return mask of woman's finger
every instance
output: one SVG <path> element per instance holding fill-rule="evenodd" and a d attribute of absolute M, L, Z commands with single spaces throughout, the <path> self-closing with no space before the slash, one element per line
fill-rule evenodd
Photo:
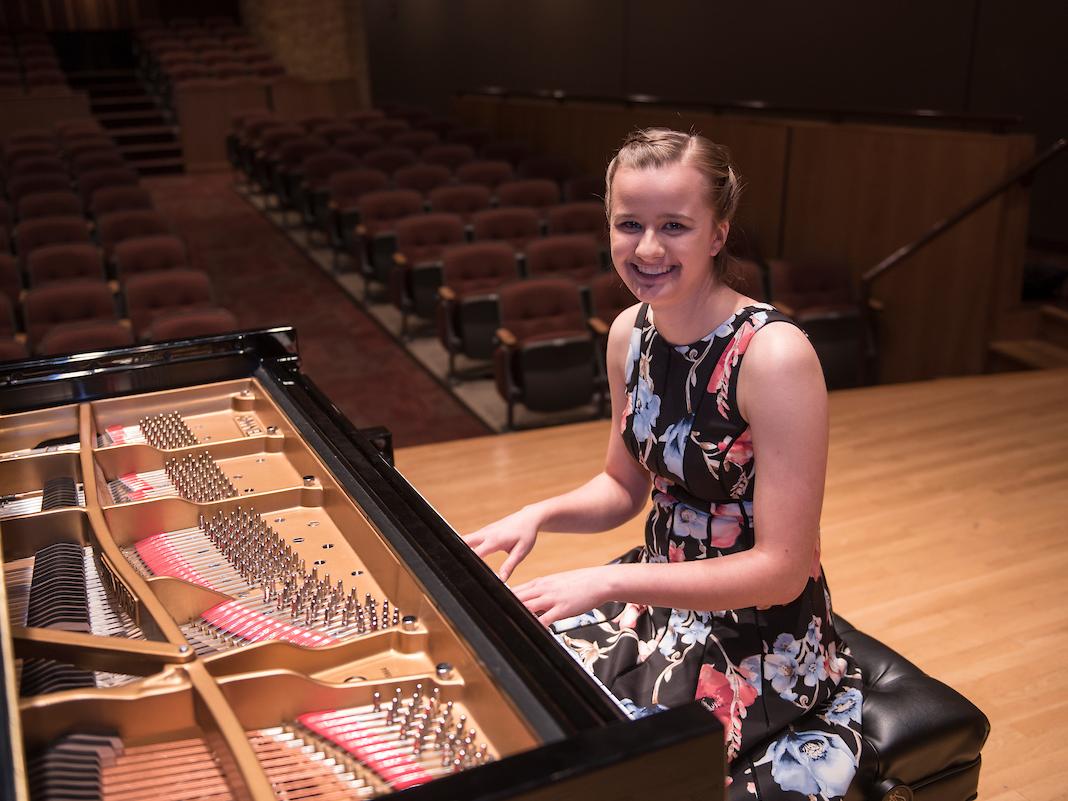
<path fill-rule="evenodd" d="M 514 569 L 529 552 L 530 548 L 526 546 L 523 542 L 517 542 L 499 570 L 498 574 L 502 581 L 507 581 Z"/>

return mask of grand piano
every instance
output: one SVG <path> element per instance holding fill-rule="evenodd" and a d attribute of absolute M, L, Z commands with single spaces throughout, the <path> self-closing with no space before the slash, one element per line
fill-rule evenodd
<path fill-rule="evenodd" d="M 3 554 L 0 612 L 3 690 L 0 694 L 0 798 L 338 799 L 395 796 L 407 799 L 722 798 L 724 777 L 722 729 L 700 702 L 635 721 L 538 623 L 394 467 L 388 431 L 356 429 L 301 371 L 295 331 L 285 327 L 0 365 L 0 544 Z"/>

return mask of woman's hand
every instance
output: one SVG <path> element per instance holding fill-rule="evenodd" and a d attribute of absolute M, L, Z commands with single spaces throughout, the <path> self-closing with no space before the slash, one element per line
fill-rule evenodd
<path fill-rule="evenodd" d="M 507 580 L 515 568 L 531 551 L 535 543 L 538 532 L 539 522 L 538 516 L 527 507 L 463 537 L 465 541 L 479 557 L 484 559 L 488 555 L 502 551 L 509 554 L 497 573 L 502 582 Z"/>
<path fill-rule="evenodd" d="M 531 580 L 513 588 L 514 595 L 534 614 L 543 625 L 547 626 L 559 620 L 586 612 L 607 601 L 612 600 L 608 580 L 613 564 L 557 573 Z"/>

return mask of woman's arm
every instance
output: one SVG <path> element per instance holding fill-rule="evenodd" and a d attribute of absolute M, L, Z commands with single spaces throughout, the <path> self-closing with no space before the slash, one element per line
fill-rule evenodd
<path fill-rule="evenodd" d="M 764 607 L 790 602 L 802 591 L 808 579 L 816 553 L 826 465 L 828 421 L 826 393 L 819 361 L 803 333 L 793 326 L 769 324 L 750 341 L 739 375 L 739 409 L 749 422 L 758 471 L 753 518 L 758 533 L 753 549 L 717 558 L 680 563 L 608 565 L 541 577 L 515 588 L 516 595 L 546 624 L 581 612 L 609 600 L 700 610 Z"/>
<path fill-rule="evenodd" d="M 578 489 L 532 504 L 463 538 L 481 558 L 500 550 L 509 553 L 499 572 L 504 581 L 533 547 L 538 531 L 597 532 L 613 528 L 637 515 L 645 505 L 650 487 L 649 474 L 627 452 L 619 433 L 626 400 L 625 371 L 631 333 L 638 309 L 637 304 L 621 313 L 613 323 L 608 337 L 607 370 L 611 399 L 612 423 L 603 471 Z"/>

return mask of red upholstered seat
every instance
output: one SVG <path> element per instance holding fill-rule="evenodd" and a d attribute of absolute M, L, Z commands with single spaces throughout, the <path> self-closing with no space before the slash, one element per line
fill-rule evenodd
<path fill-rule="evenodd" d="M 119 279 L 123 281 L 135 274 L 161 271 L 182 268 L 188 266 L 188 258 L 184 242 L 179 238 L 168 233 L 127 239 L 117 244 L 113 252 L 113 259 Z"/>
<path fill-rule="evenodd" d="M 84 173 L 104 169 L 121 169 L 128 166 L 118 150 L 109 147 L 81 152 L 76 158 L 71 159 L 71 172 L 76 178 Z"/>
<path fill-rule="evenodd" d="M 456 170 L 457 181 L 461 183 L 468 183 L 479 184 L 495 190 L 499 184 L 513 179 L 514 171 L 512 166 L 509 162 L 502 160 L 474 160 L 459 166 Z"/>
<path fill-rule="evenodd" d="M 397 119 L 385 118 L 367 120 L 363 125 L 363 130 L 376 135 L 387 141 L 391 140 L 394 136 L 409 129 L 410 125 L 406 121 Z"/>
<path fill-rule="evenodd" d="M 498 185 L 496 191 L 498 202 L 501 207 L 516 206 L 524 206 L 536 209 L 543 210 L 560 202 L 560 189 L 557 183 L 548 179 L 525 179 L 505 182 Z"/>
<path fill-rule="evenodd" d="M 30 286 L 35 288 L 48 283 L 76 279 L 105 280 L 103 252 L 97 246 L 87 243 L 61 244 L 40 247 L 27 256 L 27 267 Z"/>
<path fill-rule="evenodd" d="M 393 175 L 394 184 L 399 189 L 409 189 L 417 191 L 424 195 L 428 195 L 433 189 L 450 183 L 453 177 L 451 171 L 446 166 L 421 163 L 399 168 Z"/>
<path fill-rule="evenodd" d="M 90 208 L 93 217 L 99 220 L 103 216 L 114 212 L 134 210 L 148 210 L 154 208 L 151 194 L 141 186 L 115 186 L 102 188 L 93 193 Z"/>
<path fill-rule="evenodd" d="M 23 301 L 23 308 L 28 338 L 31 348 L 35 346 L 49 329 L 58 324 L 84 320 L 116 320 L 116 308 L 113 294 L 105 282 L 84 279 L 51 283 L 28 290 Z"/>
<path fill-rule="evenodd" d="M 136 334 L 140 337 L 154 321 L 155 316 L 161 312 L 171 312 L 215 305 L 208 275 L 200 271 L 185 269 L 176 269 L 159 272 L 144 273 L 130 276 L 123 287 L 128 314 Z"/>
<path fill-rule="evenodd" d="M 72 216 L 47 217 L 29 220 L 19 223 L 16 227 L 16 239 L 18 243 L 18 253 L 21 264 L 25 268 L 27 256 L 38 248 L 43 246 L 67 243 L 88 243 L 90 239 L 87 221 L 82 217 Z"/>
<path fill-rule="evenodd" d="M 532 277 L 556 277 L 567 278 L 583 286 L 602 271 L 601 266 L 600 248 L 595 238 L 588 234 L 566 234 L 533 240 L 527 245 L 526 254 L 527 273 Z"/>
<path fill-rule="evenodd" d="M 489 208 L 491 203 L 491 193 L 488 187 L 477 184 L 458 184 L 438 187 L 430 192 L 428 199 L 432 211 L 439 212 L 445 212 L 460 215 L 465 223 L 470 222 L 474 213 Z"/>
<path fill-rule="evenodd" d="M 155 342 L 201 336 L 207 336 L 239 330 L 238 320 L 229 310 L 219 307 L 205 307 L 193 309 L 158 313 L 149 327 L 143 333 L 143 339 Z"/>
<path fill-rule="evenodd" d="M 45 217 L 68 216 L 77 216 L 82 215 L 83 211 L 81 202 L 78 196 L 70 190 L 58 190 L 55 191 L 35 193 L 21 197 L 18 203 L 18 217 L 23 220 L 35 219 Z"/>
<path fill-rule="evenodd" d="M 134 344 L 134 339 L 129 327 L 118 321 L 100 320 L 90 320 L 58 324 L 49 329 L 36 346 L 35 353 L 44 356 L 110 349 Z"/>
<path fill-rule="evenodd" d="M 549 155 L 539 155 L 526 158 L 519 165 L 519 175 L 527 179 L 539 178 L 551 180 L 558 184 L 561 184 L 572 177 L 574 171 L 569 161 L 560 157 Z"/>
<path fill-rule="evenodd" d="M 540 236 L 540 224 L 537 212 L 531 208 L 521 207 L 508 208 L 490 209 L 478 212 L 472 215 L 472 226 L 475 240 L 503 240 L 508 242 L 516 249 L 523 250 L 529 241 Z"/>
<path fill-rule="evenodd" d="M 408 149 L 389 146 L 384 146 L 366 152 L 362 158 L 362 162 L 365 167 L 376 169 L 391 174 L 403 167 L 416 163 L 417 158 L 414 152 Z"/>
<path fill-rule="evenodd" d="M 548 235 L 586 233 L 594 235 L 603 245 L 608 241 L 607 219 L 604 204 L 596 201 L 561 203 L 546 210 L 547 231 Z"/>
<path fill-rule="evenodd" d="M 452 143 L 429 146 L 422 151 L 421 157 L 423 161 L 429 164 L 436 164 L 445 166 L 454 171 L 462 165 L 475 160 L 476 155 L 474 149 L 468 145 Z"/>
<path fill-rule="evenodd" d="M 106 168 L 99 170 L 94 170 L 81 174 L 78 179 L 79 192 L 85 205 L 90 205 L 93 193 L 100 188 L 114 186 L 135 185 L 139 184 L 139 175 L 129 168 Z"/>
<path fill-rule="evenodd" d="M 429 130 L 407 130 L 399 133 L 392 137 L 390 141 L 392 145 L 409 149 L 418 154 L 427 148 L 440 143 L 440 137 L 436 132 Z"/>
<path fill-rule="evenodd" d="M 98 218 L 97 225 L 98 240 L 105 251 L 105 256 L 110 259 L 117 244 L 123 241 L 139 237 L 170 233 L 170 226 L 166 217 L 157 211 L 149 209 L 134 209 L 107 213 Z"/>
<path fill-rule="evenodd" d="M 16 301 L 12 299 L 6 294 L 0 294 L 0 338 L 5 338 L 14 336 L 16 329 L 14 310 Z"/>
<path fill-rule="evenodd" d="M 514 405 L 521 403 L 535 411 L 558 411 L 584 406 L 600 397 L 603 408 L 603 379 L 593 338 L 587 327 L 578 285 L 566 279 L 546 278 L 516 282 L 500 289 L 500 327 L 509 334 L 502 334 L 500 347 L 494 352 L 494 376 L 498 392 L 508 405 L 508 428 L 514 425 Z"/>
<path fill-rule="evenodd" d="M 0 337 L 0 361 L 11 361 L 25 359 L 28 355 L 26 347 L 23 343 L 13 338 Z"/>
<path fill-rule="evenodd" d="M 71 178 L 64 172 L 33 175 L 25 175 L 14 178 L 9 178 L 7 184 L 8 195 L 12 203 L 16 204 L 25 196 L 44 192 L 71 191 Z"/>
<path fill-rule="evenodd" d="M 22 288 L 21 272 L 18 267 L 13 256 L 7 253 L 0 252 L 0 294 L 9 304 L 8 308 L 18 301 Z"/>
<path fill-rule="evenodd" d="M 358 132 L 354 134 L 337 139 L 334 143 L 334 148 L 362 159 L 367 153 L 384 146 L 384 141 L 381 137 L 363 132 Z"/>

